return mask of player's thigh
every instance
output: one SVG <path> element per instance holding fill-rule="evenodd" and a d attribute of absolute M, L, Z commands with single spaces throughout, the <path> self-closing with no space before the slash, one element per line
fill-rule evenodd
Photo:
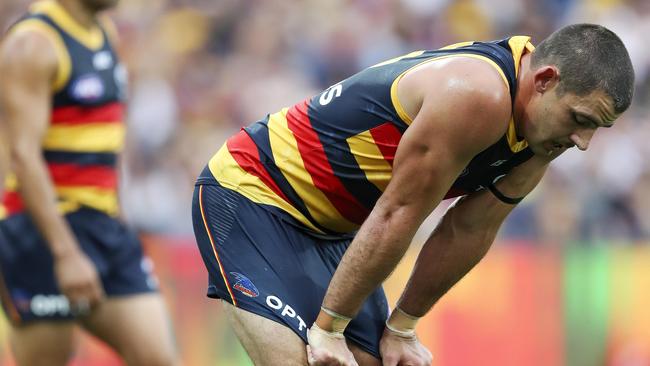
<path fill-rule="evenodd" d="M 284 325 L 256 314 L 235 307 L 226 301 L 221 301 L 225 314 L 235 333 L 255 365 L 260 366 L 271 366 L 275 365 L 296 366 L 307 365 L 306 346 L 302 339 L 292 330 Z"/>
<path fill-rule="evenodd" d="M 109 298 L 90 314 L 82 320 L 82 324 L 87 330 L 113 347 L 125 360 L 130 366 L 139 365 L 178 365 L 178 358 L 172 336 L 170 320 L 165 306 L 160 295 L 156 293 L 143 294 Z"/>
<path fill-rule="evenodd" d="M 74 323 L 71 321 L 43 321 L 12 327 L 10 334 L 11 347 L 18 366 L 52 366 L 65 365 L 70 358 L 73 352 L 75 344 L 74 335 Z"/>
<path fill-rule="evenodd" d="M 256 366 L 277 365 L 307 365 L 306 346 L 304 342 L 295 332 L 284 325 L 266 318 L 235 307 L 226 301 L 222 301 L 225 314 L 240 341 Z M 347 343 L 359 366 L 381 366 L 381 361 L 352 342 Z"/>

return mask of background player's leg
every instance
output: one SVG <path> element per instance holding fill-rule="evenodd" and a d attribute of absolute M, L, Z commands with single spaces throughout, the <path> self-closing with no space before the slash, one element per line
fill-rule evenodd
<path fill-rule="evenodd" d="M 35 323 L 20 326 L 12 328 L 10 338 L 11 346 L 17 365 L 22 366 L 64 366 L 71 356 L 74 349 L 73 329 L 74 323 L 70 321 L 59 321 L 55 322 L 45 321 L 40 321 Z"/>
<path fill-rule="evenodd" d="M 172 337 L 170 321 L 167 317 L 165 306 L 159 294 L 155 293 L 149 293 L 108 299 L 89 315 L 82 320 L 82 324 L 87 330 L 113 347 L 124 359 L 129 366 L 164 366 L 177 365 L 179 361 Z"/>

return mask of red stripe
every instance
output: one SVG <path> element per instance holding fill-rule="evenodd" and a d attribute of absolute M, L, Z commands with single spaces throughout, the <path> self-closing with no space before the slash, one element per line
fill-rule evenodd
<path fill-rule="evenodd" d="M 369 213 L 365 207 L 353 196 L 349 193 L 338 177 L 335 176 L 321 143 L 317 134 L 313 129 L 308 114 L 308 100 L 290 108 L 287 114 L 287 119 L 288 127 L 294 135 L 297 141 L 297 146 L 307 172 L 311 175 L 315 187 L 322 191 L 339 213 L 349 221 L 361 225 Z"/>
<path fill-rule="evenodd" d="M 103 188 L 114 189 L 117 187 L 117 175 L 115 169 L 105 166 L 92 165 L 88 166 L 73 164 L 49 163 L 48 166 L 52 180 L 56 186 L 91 186 Z"/>
<path fill-rule="evenodd" d="M 369 131 L 374 140 L 376 145 L 382 154 L 385 160 L 392 166 L 396 151 L 401 138 L 402 134 L 396 126 L 389 122 L 387 122 L 371 129 Z"/>
<path fill-rule="evenodd" d="M 242 130 L 237 134 L 227 140 L 227 146 L 228 150 L 239 166 L 247 172 L 261 179 L 263 183 L 273 191 L 277 195 L 287 202 L 291 203 L 268 173 L 263 165 L 260 161 L 259 153 L 257 147 L 254 142 L 246 132 Z"/>
<path fill-rule="evenodd" d="M 52 112 L 51 124 L 80 124 L 97 122 L 118 123 L 123 121 L 124 111 L 123 103 L 115 102 L 98 107 L 69 106 L 54 108 Z"/>
<path fill-rule="evenodd" d="M 8 215 L 15 214 L 24 211 L 24 205 L 22 200 L 18 192 L 14 191 L 6 191 L 3 196 L 3 204 L 6 210 Z"/>

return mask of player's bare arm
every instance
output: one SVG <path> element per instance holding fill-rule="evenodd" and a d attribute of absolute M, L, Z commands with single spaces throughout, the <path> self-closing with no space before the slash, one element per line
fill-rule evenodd
<path fill-rule="evenodd" d="M 10 155 L 13 169 L 19 184 L 19 188 L 27 209 L 48 244 L 55 261 L 55 270 L 59 286 L 72 304 L 93 305 L 101 299 L 103 291 L 95 269 L 90 261 L 80 250 L 69 227 L 57 210 L 55 192 L 42 155 L 41 143 L 49 122 L 51 93 L 57 71 L 58 63 L 54 48 L 46 37 L 34 32 L 15 32 L 6 38 L 0 50 L 0 74 L 2 78 L 0 85 L 0 108 L 10 144 Z"/>
<path fill-rule="evenodd" d="M 435 62 L 414 71 L 400 82 L 400 88 L 403 92 L 400 97 L 407 109 L 419 109 L 412 124 L 404 134 L 397 151 L 391 181 L 368 218 L 363 224 L 342 260 L 329 286 L 323 305 L 326 310 L 320 313 L 316 323 L 322 330 L 333 331 L 330 311 L 348 317 L 354 316 L 369 293 L 379 285 L 395 267 L 406 251 L 417 229 L 429 213 L 438 205 L 453 182 L 470 160 L 477 154 L 495 142 L 505 132 L 510 114 L 510 99 L 507 88 L 496 70 L 483 61 L 463 58 L 450 61 Z"/>
<path fill-rule="evenodd" d="M 493 242 L 498 230 L 506 217 L 516 205 L 503 202 L 486 189 L 460 198 L 450 207 L 437 227 L 424 245 L 408 284 L 397 306 L 406 313 L 418 317 L 423 316 L 439 298 L 469 271 L 485 254 Z M 546 163 L 535 157 L 515 168 L 505 177 L 495 184 L 498 190 L 508 197 L 524 197 L 538 184 L 546 169 Z M 397 319 L 389 319 L 389 323 Z"/>
<path fill-rule="evenodd" d="M 515 205 L 503 202 L 486 189 L 458 199 L 449 209 L 422 249 L 406 288 L 388 320 L 380 345 L 384 364 L 397 365 L 399 361 L 412 360 L 419 355 L 427 355 L 428 351 L 419 343 L 415 335 L 415 329 L 417 322 L 433 305 L 443 295 L 481 260 L 491 245 L 502 222 Z M 548 161 L 534 158 L 513 169 L 511 173 L 496 184 L 498 190 L 506 197 L 523 197 L 535 187 L 545 172 Z"/>

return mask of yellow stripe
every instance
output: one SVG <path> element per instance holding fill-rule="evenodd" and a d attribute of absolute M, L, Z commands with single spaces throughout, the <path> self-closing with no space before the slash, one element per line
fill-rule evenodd
<path fill-rule="evenodd" d="M 18 182 L 17 178 L 13 172 L 8 172 L 5 177 L 4 185 L 4 189 L 7 191 L 16 191 L 18 187 Z"/>
<path fill-rule="evenodd" d="M 75 186 L 71 187 L 55 187 L 57 195 L 60 198 L 59 209 L 66 213 L 74 210 L 80 206 L 85 206 L 96 209 L 111 215 L 116 215 L 118 212 L 118 200 L 116 190 L 89 186 Z"/>
<path fill-rule="evenodd" d="M 517 138 L 516 126 L 515 125 L 514 118 L 511 118 L 508 129 L 507 134 L 507 139 L 511 152 L 515 153 L 519 152 L 525 149 L 528 145 L 527 141 L 525 140 L 518 141 Z"/>
<path fill-rule="evenodd" d="M 510 38 L 508 44 L 512 51 L 515 68 L 515 77 L 518 76 L 521 58 L 525 52 L 531 52 L 534 50 L 534 46 L 530 42 L 530 37 L 526 36 L 515 36 Z M 517 139 L 517 134 L 514 119 L 511 118 L 507 133 L 507 141 L 512 152 L 516 153 L 522 151 L 528 146 L 527 141 L 523 140 L 519 141 Z"/>
<path fill-rule="evenodd" d="M 125 126 L 121 123 L 91 123 L 79 125 L 58 125 L 50 126 L 43 141 L 43 149 L 53 150 L 79 152 L 117 152 L 121 150 L 124 144 L 125 134 Z"/>
<path fill-rule="evenodd" d="M 492 60 L 484 56 L 469 54 L 458 53 L 460 54 L 446 55 L 431 58 L 415 65 L 401 73 L 393 82 L 391 86 L 391 97 L 393 105 L 397 112 L 399 117 L 407 124 L 410 125 L 413 120 L 407 113 L 399 100 L 397 93 L 397 86 L 400 80 L 408 73 L 417 67 L 431 62 L 454 57 L 467 57 L 485 61 L 496 69 L 503 80 L 509 91 L 509 86 L 508 81 L 502 69 Z"/>
<path fill-rule="evenodd" d="M 216 246 L 206 218 L 203 207 L 203 186 L 199 186 L 199 206 L 202 218 L 206 232 L 210 241 L 211 246 L 219 267 L 220 272 L 225 284 L 234 306 L 237 307 L 237 302 L 232 292 L 231 287 L 227 278 L 221 262 L 216 250 Z"/>
<path fill-rule="evenodd" d="M 392 167 L 384 158 L 382 154 L 369 131 L 366 131 L 362 133 L 347 139 L 349 147 L 359 166 L 364 173 L 367 179 L 376 186 L 383 192 L 392 176 Z"/>
<path fill-rule="evenodd" d="M 268 125 L 270 143 L 276 165 L 303 201 L 311 216 L 320 224 L 329 229 L 340 232 L 348 232 L 358 229 L 358 225 L 345 219 L 332 204 L 322 191 L 315 187 L 312 177 L 307 171 L 304 165 L 302 156 L 300 155 L 295 137 L 288 127 L 286 117 L 288 109 L 286 108 L 280 112 L 270 115 Z"/>
<path fill-rule="evenodd" d="M 525 52 L 532 52 L 535 48 L 530 42 L 531 37 L 525 36 L 514 36 L 509 39 L 508 44 L 511 49 L 514 61 L 515 69 L 515 76 L 517 76 L 519 71 L 520 63 L 521 58 Z"/>
<path fill-rule="evenodd" d="M 282 209 L 307 227 L 317 232 L 323 233 L 307 220 L 297 209 L 285 201 L 264 184 L 261 179 L 247 172 L 240 167 L 229 152 L 225 143 L 211 159 L 208 165 L 211 172 L 217 181 L 224 187 L 236 191 L 255 203 L 270 205 Z"/>
<path fill-rule="evenodd" d="M 30 7 L 30 12 L 44 14 L 51 18 L 54 22 L 73 38 L 89 49 L 96 51 L 102 48 L 105 40 L 101 30 L 97 25 L 90 29 L 86 29 L 73 18 L 70 15 L 58 2 L 51 0 L 38 1 Z"/>
<path fill-rule="evenodd" d="M 28 19 L 19 23 L 11 29 L 10 34 L 16 34 L 26 32 L 34 32 L 43 35 L 50 41 L 54 48 L 57 58 L 57 70 L 52 89 L 55 92 L 60 91 L 67 83 L 70 77 L 72 66 L 70 56 L 59 33 L 49 25 L 38 19 Z"/>

